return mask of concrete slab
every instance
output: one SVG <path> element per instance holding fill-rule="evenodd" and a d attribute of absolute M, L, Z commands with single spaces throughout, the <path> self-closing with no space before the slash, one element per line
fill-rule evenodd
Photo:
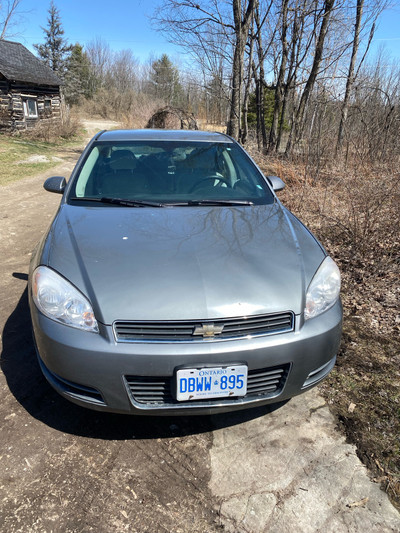
<path fill-rule="evenodd" d="M 400 516 L 378 484 L 371 481 L 364 466 L 357 457 L 355 447 L 346 443 L 343 435 L 338 431 L 336 421 L 318 392 L 315 388 L 304 395 L 294 398 L 279 409 L 234 426 L 236 415 L 230 415 L 230 420 L 218 418 L 215 424 L 227 426 L 214 430 L 211 450 L 211 473 L 210 488 L 216 499 L 220 501 L 221 522 L 227 531 L 238 533 L 280 533 L 284 532 L 313 533 L 320 531 L 337 533 L 374 531 L 379 532 L 400 532 Z"/>

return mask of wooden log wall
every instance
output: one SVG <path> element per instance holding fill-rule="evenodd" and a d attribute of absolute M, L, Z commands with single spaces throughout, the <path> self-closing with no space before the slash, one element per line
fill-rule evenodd
<path fill-rule="evenodd" d="M 37 86 L 20 82 L 10 82 L 0 75 L 0 130 L 13 131 L 33 128 L 40 121 L 50 122 L 61 121 L 62 115 L 60 89 L 56 86 Z M 32 99 L 36 101 L 38 117 L 26 117 L 24 113 L 23 101 L 27 99 Z"/>

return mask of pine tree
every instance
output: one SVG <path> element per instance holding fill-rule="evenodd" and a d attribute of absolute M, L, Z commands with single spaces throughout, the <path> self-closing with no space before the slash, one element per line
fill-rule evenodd
<path fill-rule="evenodd" d="M 150 80 L 154 96 L 165 100 L 169 105 L 178 105 L 181 103 L 183 96 L 183 90 L 179 80 L 179 73 L 177 69 L 170 60 L 167 54 L 163 54 L 160 59 L 153 62 L 151 66 L 152 70 L 150 74 Z"/>
<path fill-rule="evenodd" d="M 81 97 L 90 98 L 92 95 L 90 80 L 91 72 L 91 64 L 86 52 L 83 51 L 83 47 L 78 43 L 77 43 L 71 47 L 71 52 L 65 64 L 66 69 L 64 79 L 65 84 L 64 91 L 66 102 L 70 104 L 77 104 Z"/>
<path fill-rule="evenodd" d="M 45 34 L 45 44 L 34 44 L 40 58 L 62 79 L 63 79 L 65 73 L 66 61 L 71 50 L 71 46 L 67 44 L 67 40 L 63 38 L 64 32 L 62 26 L 60 13 L 52 0 L 48 11 L 49 15 L 47 28 L 42 28 Z"/>

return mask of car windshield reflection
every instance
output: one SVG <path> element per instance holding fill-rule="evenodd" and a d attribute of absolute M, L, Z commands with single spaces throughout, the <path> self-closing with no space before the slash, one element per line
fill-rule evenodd
<path fill-rule="evenodd" d="M 94 144 L 85 159 L 67 201 L 73 203 L 79 201 L 97 201 L 99 205 L 110 204 L 130 207 L 151 206 L 149 207 L 200 205 L 241 205 L 268 204 L 274 202 L 274 197 L 260 172 L 240 147 L 230 142 L 222 143 L 177 141 L 173 142 L 147 141 L 139 141 L 123 142 L 99 142 Z"/>

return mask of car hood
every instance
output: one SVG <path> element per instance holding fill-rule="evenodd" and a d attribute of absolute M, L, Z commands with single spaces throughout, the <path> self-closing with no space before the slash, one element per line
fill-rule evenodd
<path fill-rule="evenodd" d="M 220 318 L 289 311 L 299 314 L 303 311 L 306 288 L 325 255 L 320 245 L 302 224 L 277 202 L 269 205 L 246 207 L 198 207 L 134 208 L 103 206 L 88 207 L 62 204 L 49 234 L 43 262 L 60 273 L 85 294 L 91 302 L 97 319 L 107 325 L 116 320 L 179 320 Z"/>

